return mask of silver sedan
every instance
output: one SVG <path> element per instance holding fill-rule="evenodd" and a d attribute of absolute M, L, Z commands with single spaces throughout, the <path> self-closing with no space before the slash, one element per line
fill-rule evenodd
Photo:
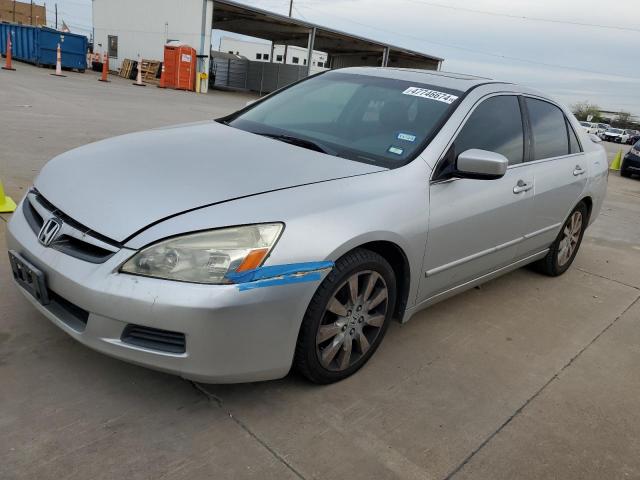
<path fill-rule="evenodd" d="M 420 309 L 529 263 L 546 275 L 559 276 L 571 266 L 585 230 L 600 212 L 606 189 L 608 166 L 605 154 L 564 106 L 531 89 L 469 76 L 415 70 L 356 68 L 323 73 L 288 87 L 220 120 L 131 134 L 88 145 L 56 157 L 45 166 L 9 224 L 7 245 L 17 287 L 47 318 L 83 344 L 117 358 L 204 382 L 235 382 L 273 379 L 286 375 L 292 366 L 316 383 L 341 380 L 361 368 L 377 350 L 392 319 L 405 322 Z"/>

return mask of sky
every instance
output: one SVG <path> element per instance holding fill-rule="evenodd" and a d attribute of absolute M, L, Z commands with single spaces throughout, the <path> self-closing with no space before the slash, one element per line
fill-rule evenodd
<path fill-rule="evenodd" d="M 444 58 L 442 70 L 478 75 L 527 85 L 553 96 L 567 104 L 588 100 L 609 111 L 625 110 L 640 118 L 640 58 L 637 53 L 640 49 L 640 0 L 621 0 L 611 3 L 599 0 L 305 0 L 294 0 L 293 16 L 297 18 Z M 91 26 L 91 0 L 57 0 L 60 15 L 74 32 L 89 33 Z M 243 3 L 286 15 L 289 7 L 289 0 L 238 0 Z M 48 20 L 52 19 L 54 0 L 48 0 Z M 214 36 L 213 42 L 216 46 L 219 34 Z"/>

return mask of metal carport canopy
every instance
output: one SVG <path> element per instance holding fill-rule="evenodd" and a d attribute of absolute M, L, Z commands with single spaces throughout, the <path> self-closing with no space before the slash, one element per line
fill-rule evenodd
<path fill-rule="evenodd" d="M 261 9 L 244 5 L 231 0 L 214 0 L 213 23 L 212 28 L 269 40 L 275 44 L 285 44 L 307 48 L 310 44 L 309 40 L 310 34 L 315 28 L 315 41 L 311 42 L 313 49 L 326 52 L 330 55 L 351 54 L 378 54 L 383 55 L 387 50 L 387 59 L 390 54 L 398 58 L 409 58 L 413 60 L 426 60 L 438 64 L 444 60 L 438 57 L 387 44 L 315 24 L 281 15 Z"/>

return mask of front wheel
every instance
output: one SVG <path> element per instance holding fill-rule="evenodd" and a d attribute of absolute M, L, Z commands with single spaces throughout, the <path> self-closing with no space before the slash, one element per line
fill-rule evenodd
<path fill-rule="evenodd" d="M 333 383 L 352 375 L 366 363 L 381 343 L 393 313 L 396 295 L 396 282 L 393 269 L 383 257 L 371 250 L 357 249 L 338 259 L 334 268 L 321 284 L 311 301 L 303 320 L 297 343 L 294 364 L 295 368 L 313 382 L 321 384 Z"/>
<path fill-rule="evenodd" d="M 562 228 L 554 243 L 550 246 L 549 251 L 544 258 L 534 263 L 533 266 L 539 272 L 549 276 L 557 276 L 561 275 L 567 271 L 571 265 L 579 249 L 587 223 L 588 210 L 584 202 L 580 202 L 571 213 Z"/>

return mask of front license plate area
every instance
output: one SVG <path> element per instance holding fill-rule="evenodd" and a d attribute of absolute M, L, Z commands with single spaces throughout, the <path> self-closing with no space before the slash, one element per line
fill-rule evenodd
<path fill-rule="evenodd" d="M 46 286 L 45 274 L 31 264 L 15 251 L 11 250 L 9 254 L 10 263 L 14 278 L 20 286 L 28 292 L 43 305 L 49 304 L 48 290 Z"/>

